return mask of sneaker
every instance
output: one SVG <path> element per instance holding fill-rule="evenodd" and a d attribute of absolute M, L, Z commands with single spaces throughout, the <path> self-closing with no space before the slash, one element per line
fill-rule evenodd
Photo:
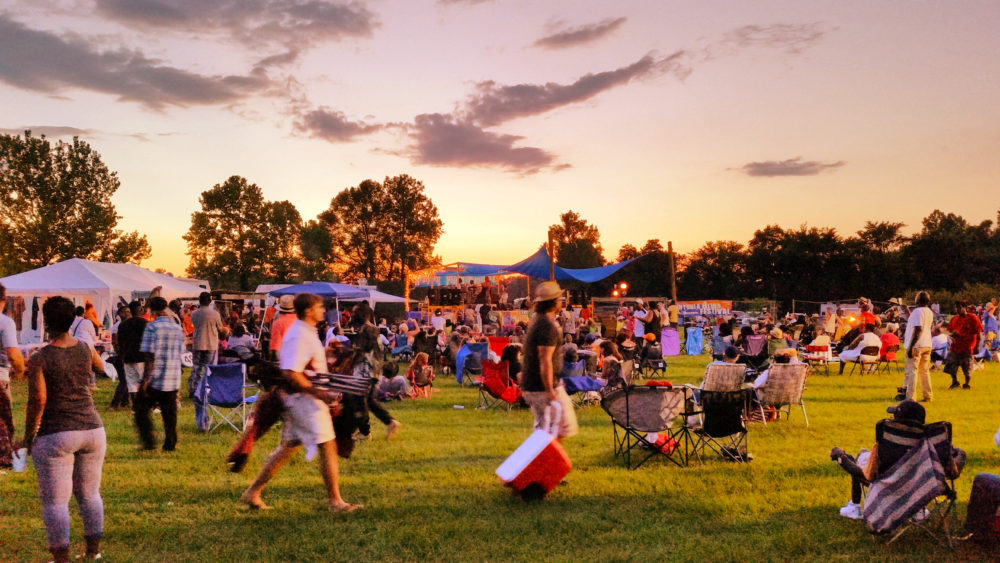
<path fill-rule="evenodd" d="M 392 440 L 398 433 L 401 429 L 402 423 L 394 419 L 390 423 L 386 428 L 386 436 L 387 440 Z"/>
<path fill-rule="evenodd" d="M 949 387 L 949 390 L 959 388 L 960 386 L 960 385 L 957 381 L 953 381 Z"/>
<path fill-rule="evenodd" d="M 964 389 L 971 389 L 971 387 L 969 383 L 966 383 L 962 385 L 963 390 Z"/>
<path fill-rule="evenodd" d="M 862 510 L 861 505 L 857 504 L 850 500 L 845 506 L 840 509 L 839 514 L 843 517 L 851 519 L 862 519 Z"/>
<path fill-rule="evenodd" d="M 351 438 L 355 441 L 363 441 L 371 439 L 369 434 L 363 434 L 359 432 L 361 431 L 355 431 L 355 432 Z"/>
<path fill-rule="evenodd" d="M 925 507 L 913 516 L 913 520 L 918 523 L 926 521 L 930 515 L 929 511 Z"/>

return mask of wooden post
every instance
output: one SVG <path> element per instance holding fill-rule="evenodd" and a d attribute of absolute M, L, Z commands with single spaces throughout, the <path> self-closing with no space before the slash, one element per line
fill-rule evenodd
<path fill-rule="evenodd" d="M 404 311 L 409 313 L 410 299 L 409 301 L 410 293 L 409 273 L 404 264 L 403 266 L 404 290 L 404 297 L 405 301 L 404 306 Z"/>
<path fill-rule="evenodd" d="M 668 241 L 668 249 L 670 269 L 671 293 L 671 298 L 675 304 L 677 301 L 676 277 L 674 253 L 672 247 L 672 241 Z"/>
<path fill-rule="evenodd" d="M 548 247 L 547 247 L 549 258 L 549 264 L 550 282 L 555 280 L 554 272 L 554 268 L 555 258 L 553 252 L 553 238 L 551 228 L 548 233 Z"/>

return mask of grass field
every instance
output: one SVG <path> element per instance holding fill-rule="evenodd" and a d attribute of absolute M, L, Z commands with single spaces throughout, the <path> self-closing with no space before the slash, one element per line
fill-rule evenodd
<path fill-rule="evenodd" d="M 872 444 L 874 423 L 883 417 L 902 375 L 828 376 L 810 376 L 805 397 L 811 426 L 806 429 L 799 411 L 788 421 L 751 427 L 750 448 L 755 460 L 743 466 L 714 460 L 681 469 L 660 459 L 628 472 L 613 455 L 610 419 L 598 405 L 579 409 L 580 434 L 565 444 L 575 466 L 566 483 L 541 503 L 525 504 L 498 483 L 493 471 L 530 432 L 530 412 L 476 411 L 477 393 L 441 375 L 434 398 L 388 405 L 405 426 L 393 442 L 384 441 L 383 427 L 375 421 L 373 440 L 359 444 L 351 460 L 341 461 L 342 489 L 347 501 L 365 503 L 365 510 L 347 516 L 327 513 L 317 466 L 298 455 L 263 492 L 271 511 L 250 512 L 238 509 L 236 500 L 278 438 L 277 431 L 263 439 L 243 475 L 228 473 L 222 459 L 235 437 L 231 431 L 197 434 L 189 401 L 182 407 L 178 450 L 172 453 L 140 452 L 128 412 L 106 412 L 113 383 L 103 379 L 97 397 L 110 441 L 102 488 L 106 512 L 104 554 L 107 561 L 185 561 L 388 560 L 723 561 L 982 560 L 996 556 L 970 544 L 949 551 L 915 530 L 889 546 L 873 541 L 860 522 L 845 520 L 836 513 L 849 497 L 849 478 L 827 457 L 831 447 L 840 446 L 853 453 Z M 957 485 L 959 502 L 951 523 L 960 529 L 974 476 L 981 472 L 1000 472 L 1000 453 L 991 440 L 999 422 L 1000 367 L 994 364 L 976 373 L 972 391 L 947 391 L 948 375 L 934 372 L 935 400 L 928 404 L 928 420 L 952 420 L 956 445 L 968 451 L 970 461 Z M 47 554 L 33 470 L 0 474 L 0 561 L 45 561 Z M 667 379 L 677 383 L 698 383 L 707 356 L 672 358 Z M 26 387 L 23 381 L 14 383 L 16 423 L 22 426 Z M 73 550 L 82 553 L 82 528 L 73 502 Z"/>

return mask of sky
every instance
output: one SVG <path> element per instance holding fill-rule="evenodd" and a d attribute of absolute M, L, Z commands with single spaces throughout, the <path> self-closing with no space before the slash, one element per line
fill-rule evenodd
<path fill-rule="evenodd" d="M 714 239 L 745 243 L 764 225 L 832 227 L 849 236 L 870 220 L 904 222 L 910 234 L 933 209 L 958 213 L 973 222 L 996 219 L 1000 203 L 1000 43 L 998 2 L 794 1 L 392 0 L 0 0 L 0 133 L 17 134 L 28 128 L 51 139 L 84 138 L 118 174 L 122 186 L 114 197 L 122 228 L 146 233 L 154 254 L 142 265 L 183 275 L 188 262 L 183 238 L 201 193 L 237 174 L 260 186 L 268 200 L 290 200 L 308 221 L 327 208 L 333 195 L 366 179 L 408 174 L 423 182 L 445 226 L 435 251 L 446 262 L 512 263 L 533 254 L 561 213 L 571 209 L 599 228 L 606 257 L 613 261 L 620 247 L 655 238 L 687 253 Z"/>

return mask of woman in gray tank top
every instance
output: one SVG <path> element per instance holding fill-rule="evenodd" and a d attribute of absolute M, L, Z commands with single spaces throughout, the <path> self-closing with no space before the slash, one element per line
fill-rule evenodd
<path fill-rule="evenodd" d="M 86 542 L 86 559 L 100 559 L 100 542 L 103 531 L 103 503 L 100 493 L 100 482 L 106 447 L 105 429 L 94 405 L 90 383 L 91 367 L 103 372 L 103 362 L 91 346 L 72 337 L 68 331 L 75 317 L 73 303 L 64 297 L 51 297 L 42 306 L 45 327 L 50 337 L 50 342 L 29 359 L 27 372 L 29 391 L 24 437 L 18 446 L 28 448 L 34 461 L 49 549 L 55 562 L 69 561 L 70 520 L 68 504 L 71 495 L 76 497 L 82 517 Z"/>

